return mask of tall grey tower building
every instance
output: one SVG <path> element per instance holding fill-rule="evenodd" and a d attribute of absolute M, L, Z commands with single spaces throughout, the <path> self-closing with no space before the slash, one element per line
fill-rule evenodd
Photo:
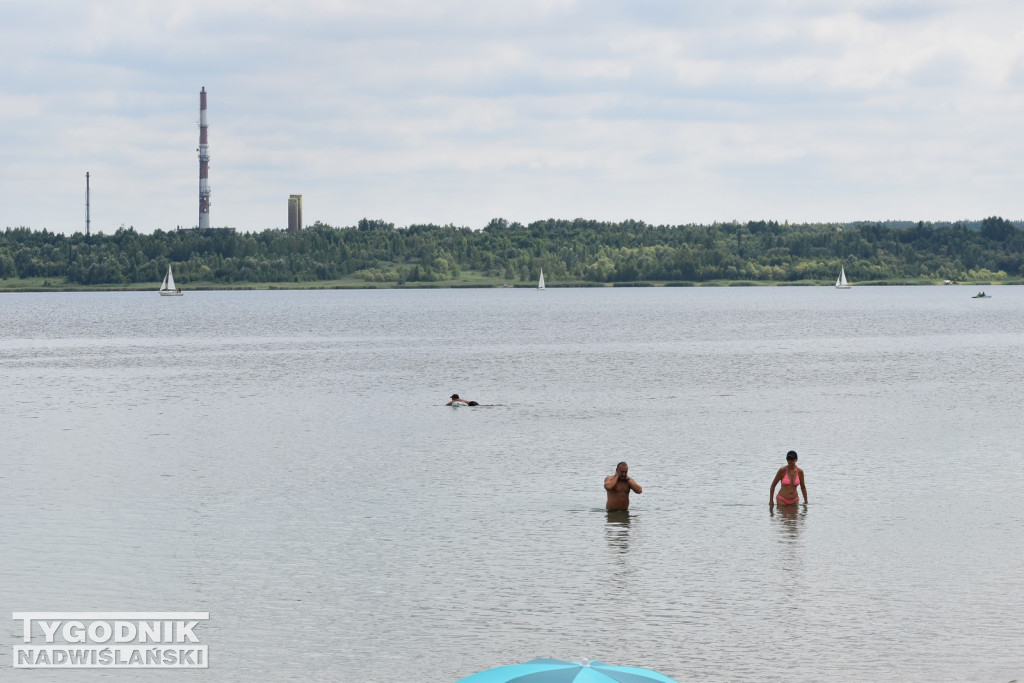
<path fill-rule="evenodd" d="M 301 231 L 303 227 L 302 218 L 302 195 L 293 195 L 289 196 L 288 207 L 288 231 L 293 232 Z"/>

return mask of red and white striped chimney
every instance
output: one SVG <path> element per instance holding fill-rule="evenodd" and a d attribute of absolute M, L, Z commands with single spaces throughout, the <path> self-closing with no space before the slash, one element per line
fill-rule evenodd
<path fill-rule="evenodd" d="M 200 120 L 199 125 L 200 133 L 198 153 L 199 157 L 199 219 L 198 228 L 207 230 L 210 226 L 210 197 L 211 191 L 209 185 L 209 156 L 208 149 L 207 96 L 204 86 L 200 94 Z"/>

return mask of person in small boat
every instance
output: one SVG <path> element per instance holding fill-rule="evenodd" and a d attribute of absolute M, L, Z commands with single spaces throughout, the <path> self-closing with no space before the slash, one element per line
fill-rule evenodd
<path fill-rule="evenodd" d="M 607 493 L 606 510 L 627 510 L 629 506 L 629 495 L 631 491 L 642 495 L 642 487 L 633 479 L 628 476 L 628 466 L 626 462 L 621 462 L 617 465 L 615 474 L 605 478 L 604 487 Z"/>
<path fill-rule="evenodd" d="M 450 400 L 444 405 L 451 406 L 456 403 L 464 404 L 470 406 L 479 406 L 478 402 L 474 401 L 468 401 L 459 397 L 457 393 L 451 395 Z"/>
<path fill-rule="evenodd" d="M 805 505 L 808 501 L 804 472 L 796 464 L 799 455 L 791 449 L 786 456 L 787 464 L 779 469 L 771 484 L 769 500 L 770 507 L 774 507 L 776 501 L 780 506 L 787 505 L 796 505 L 799 501 L 797 486 L 802 493 Z M 781 484 L 778 495 L 775 494 L 775 487 Z"/>

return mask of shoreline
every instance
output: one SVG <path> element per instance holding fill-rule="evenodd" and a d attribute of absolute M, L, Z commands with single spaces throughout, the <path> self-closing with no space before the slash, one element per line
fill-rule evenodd
<path fill-rule="evenodd" d="M 367 283 L 328 281 L 311 281 L 302 283 L 284 282 L 222 284 L 218 283 L 185 283 L 184 291 L 207 291 L 300 290 L 304 291 L 321 290 L 501 289 L 536 289 L 536 283 L 511 284 L 461 281 L 445 281 L 433 283 Z M 788 282 L 726 281 L 692 282 L 661 281 L 613 282 L 612 283 L 580 282 L 547 284 L 546 289 L 570 288 L 680 287 L 834 287 L 833 282 L 799 281 Z M 0 281 L 0 293 L 95 292 L 156 292 L 160 284 L 115 286 L 109 285 L 83 285 L 53 284 L 49 280 L 42 284 L 34 280 Z M 866 287 L 911 286 L 989 287 L 1023 285 L 1024 280 L 961 282 L 953 284 L 930 280 L 904 280 L 900 281 L 870 281 L 853 284 L 851 288 Z"/>

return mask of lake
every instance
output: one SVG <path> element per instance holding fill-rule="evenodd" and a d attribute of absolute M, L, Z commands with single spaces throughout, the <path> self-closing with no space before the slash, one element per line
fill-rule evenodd
<path fill-rule="evenodd" d="M 973 300 L 965 287 L 622 288 L 560 289 L 527 289 L 195 292 L 173 299 L 146 292 L 0 295 L 0 379 L 4 400 L 0 490 L 0 611 L 210 611 L 197 633 L 209 648 L 209 669 L 197 671 L 18 671 L 18 680 L 304 680 L 449 683 L 481 669 L 546 656 L 650 667 L 682 681 L 1006 681 L 1024 678 L 1024 517 L 1020 430 L 1024 406 L 1024 287 L 988 287 L 991 299 Z M 768 486 L 790 448 L 799 453 L 811 504 L 786 513 L 768 508 Z M 626 514 L 605 513 L 602 482 L 622 459 L 644 489 Z M 10 620 L 0 670 L 11 669 L 11 646 L 21 643 L 21 623 Z M 470 408 L 443 407 L 452 392 L 486 405 Z"/>

